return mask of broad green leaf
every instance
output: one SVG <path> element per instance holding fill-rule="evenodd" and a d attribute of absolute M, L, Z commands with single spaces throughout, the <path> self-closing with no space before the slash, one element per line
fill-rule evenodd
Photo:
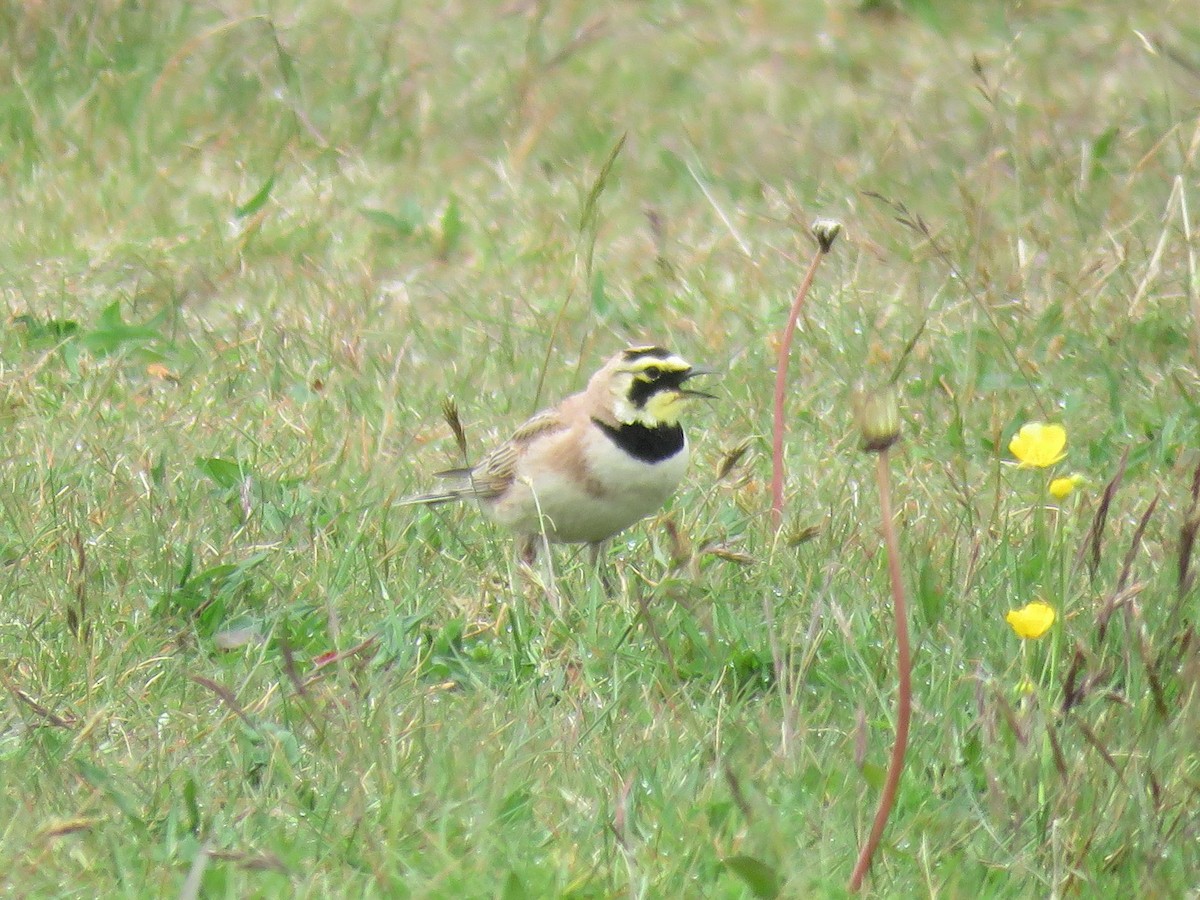
<path fill-rule="evenodd" d="M 781 879 L 774 868 L 754 857 L 740 855 L 723 858 L 722 863 L 741 880 L 756 897 L 769 900 L 778 896 L 781 889 Z"/>
<path fill-rule="evenodd" d="M 161 340 L 161 335 L 157 329 L 147 326 L 132 325 L 125 322 L 120 314 L 120 301 L 113 301 L 101 314 L 95 328 L 82 334 L 80 340 L 89 351 L 99 356 L 114 352 L 126 344 Z"/>
<path fill-rule="evenodd" d="M 240 484 L 245 476 L 242 466 L 238 461 L 214 457 L 197 459 L 196 466 L 207 477 L 220 487 L 228 489 Z"/>

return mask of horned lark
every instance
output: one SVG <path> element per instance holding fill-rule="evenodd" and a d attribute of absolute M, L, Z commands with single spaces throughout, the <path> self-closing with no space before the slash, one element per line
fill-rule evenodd
<path fill-rule="evenodd" d="M 679 419 L 690 400 L 711 395 L 685 387 L 691 378 L 711 371 L 695 367 L 676 354 L 657 346 L 636 346 L 614 355 L 590 380 L 585 390 L 530 418 L 475 466 L 438 473 L 450 482 L 443 491 L 408 498 L 405 504 L 433 504 L 474 499 L 489 518 L 519 534 L 523 559 L 531 563 L 542 535 L 553 543 L 589 543 L 595 558 L 603 541 L 659 509 L 673 493 L 686 471 L 690 448 Z"/>

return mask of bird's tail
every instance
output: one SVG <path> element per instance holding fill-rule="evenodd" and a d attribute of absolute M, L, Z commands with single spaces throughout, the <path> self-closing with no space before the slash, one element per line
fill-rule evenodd
<path fill-rule="evenodd" d="M 434 506 L 462 500 L 478 499 L 487 493 L 471 480 L 474 470 L 471 466 L 436 472 L 436 477 L 456 482 L 440 491 L 417 495 L 401 500 L 398 505 L 421 505 Z"/>
<path fill-rule="evenodd" d="M 402 499 L 397 504 L 401 506 L 420 505 L 434 506 L 465 499 L 471 496 L 473 492 L 454 489 L 449 489 L 443 491 L 417 495 Z"/>

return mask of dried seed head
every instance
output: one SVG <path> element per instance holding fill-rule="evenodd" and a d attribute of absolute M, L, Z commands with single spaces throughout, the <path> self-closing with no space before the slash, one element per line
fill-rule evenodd
<path fill-rule="evenodd" d="M 732 449 L 725 453 L 719 465 L 717 475 L 717 480 L 720 481 L 727 477 L 740 462 L 744 456 L 750 449 L 751 443 L 748 439 L 743 441 Z"/>
<path fill-rule="evenodd" d="M 899 409 L 895 388 L 889 385 L 872 389 L 859 388 L 855 396 L 855 405 L 858 423 L 861 435 L 861 448 L 867 452 L 881 452 L 889 448 L 899 440 L 901 429 Z"/>
<path fill-rule="evenodd" d="M 465 460 L 467 456 L 467 442 L 456 401 L 453 397 L 448 396 L 443 400 L 442 407 L 443 417 L 453 433 L 458 448 Z"/>
<path fill-rule="evenodd" d="M 834 242 L 841 232 L 843 227 L 841 223 L 831 219 L 817 219 L 812 223 L 811 232 L 818 242 L 822 253 L 829 253 Z"/>

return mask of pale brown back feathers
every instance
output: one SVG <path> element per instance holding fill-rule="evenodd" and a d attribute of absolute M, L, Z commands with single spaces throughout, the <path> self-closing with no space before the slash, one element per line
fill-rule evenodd
<path fill-rule="evenodd" d="M 441 491 L 412 497 L 402 501 L 404 505 L 424 504 L 431 505 L 463 499 L 487 500 L 499 496 L 511 485 L 516 473 L 518 460 L 526 445 L 536 438 L 564 430 L 568 427 L 560 406 L 536 414 L 519 426 L 509 439 L 492 450 L 474 466 L 447 470 L 436 473 L 438 477 L 458 482 Z"/>

